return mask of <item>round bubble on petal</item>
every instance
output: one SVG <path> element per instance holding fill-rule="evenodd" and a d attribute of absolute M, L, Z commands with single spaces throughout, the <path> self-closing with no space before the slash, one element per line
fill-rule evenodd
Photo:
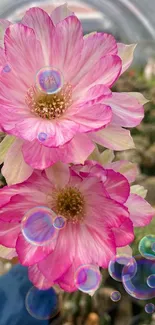
<path fill-rule="evenodd" d="M 48 94 L 54 94 L 58 92 L 62 89 L 63 85 L 63 79 L 62 75 L 60 71 L 52 67 L 43 67 L 37 72 L 35 82 L 37 88 L 42 92 Z"/>
<path fill-rule="evenodd" d="M 101 282 L 101 274 L 98 267 L 94 265 L 89 265 L 89 264 L 87 265 L 81 265 L 76 271 L 74 277 L 75 286 L 81 291 L 87 293 L 91 294 L 93 292 L 97 290 Z"/>

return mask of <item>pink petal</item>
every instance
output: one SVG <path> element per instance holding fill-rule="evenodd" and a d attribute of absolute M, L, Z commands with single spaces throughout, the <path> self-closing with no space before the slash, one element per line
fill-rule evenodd
<path fill-rule="evenodd" d="M 120 57 L 122 61 L 122 69 L 121 73 L 122 73 L 128 69 L 132 62 L 133 58 L 134 51 L 136 47 L 136 44 L 134 44 L 126 45 L 122 43 L 119 43 L 117 44 L 118 48 L 118 54 Z"/>
<path fill-rule="evenodd" d="M 112 112 L 110 107 L 102 104 L 90 105 L 91 104 L 87 104 L 80 106 L 76 113 L 75 114 L 74 109 L 69 112 L 67 112 L 67 117 L 76 123 L 79 124 L 79 132 L 86 132 L 98 129 L 103 127 L 108 124 L 111 120 L 112 116 Z"/>
<path fill-rule="evenodd" d="M 12 222 L 10 223 L 1 221 L 0 224 L 0 244 L 2 244 L 4 246 L 11 248 L 15 248 L 17 239 L 20 232 L 20 224 L 16 222 Z"/>
<path fill-rule="evenodd" d="M 47 140 L 45 141 L 45 145 L 49 147 L 55 147 L 60 146 L 71 140 L 73 137 L 77 132 L 79 128 L 79 125 L 73 121 L 69 120 L 61 119 L 60 121 L 58 120 L 53 122 L 35 117 L 29 117 L 31 118 L 26 118 L 22 121 L 17 124 L 16 127 L 18 131 L 20 136 L 26 140 L 31 141 L 32 141 L 39 138 L 38 137 L 39 133 L 43 132 L 47 134 Z M 30 131 L 31 128 L 31 133 Z"/>
<path fill-rule="evenodd" d="M 53 283 L 52 283 L 46 278 L 44 276 L 40 271 L 38 268 L 37 264 L 34 265 L 29 267 L 28 269 L 28 273 L 29 279 L 33 284 L 36 287 L 41 290 L 46 290 L 52 287 L 53 285 Z"/>
<path fill-rule="evenodd" d="M 69 166 L 61 162 L 59 162 L 50 167 L 45 170 L 46 174 L 48 178 L 55 186 L 59 188 L 64 187 L 68 184 L 70 176 Z"/>
<path fill-rule="evenodd" d="M 126 178 L 122 175 L 121 174 L 109 169 L 106 174 L 107 177 L 105 182 L 104 183 L 105 188 L 108 193 L 112 199 L 118 202 L 123 203 L 128 199 L 130 192 L 130 187 L 128 182 Z"/>
<path fill-rule="evenodd" d="M 132 220 L 134 227 L 142 227 L 149 224 L 154 216 L 155 216 L 155 211 L 147 201 L 146 201 L 141 197 L 135 194 L 130 194 L 130 196 L 127 201 L 126 204 L 127 208 L 128 207 L 130 214 L 130 219 Z"/>
<path fill-rule="evenodd" d="M 69 10 L 68 5 L 69 4 L 65 3 L 64 4 L 57 7 L 52 11 L 51 16 L 50 16 L 52 20 L 55 25 L 59 23 L 59 22 L 72 15 L 74 15 L 74 13 Z"/>
<path fill-rule="evenodd" d="M 78 106 L 77 104 L 84 105 L 89 104 L 93 105 L 98 103 L 102 101 L 103 103 L 103 100 L 112 96 L 112 94 L 111 90 L 107 87 L 101 84 L 100 84 L 92 87 L 86 91 L 83 88 L 83 92 L 84 93 L 80 92 L 80 99 L 78 93 L 73 93 L 73 100 L 75 101 L 73 106 L 74 108 Z M 71 111 L 71 108 L 70 109 Z M 68 110 L 69 112 L 69 109 Z"/>
<path fill-rule="evenodd" d="M 50 282 L 54 282 L 62 276 L 67 270 L 71 265 L 74 257 L 75 255 L 75 247 L 76 243 L 75 239 L 76 237 L 75 226 L 70 223 L 71 224 L 67 224 L 65 228 L 61 230 L 61 233 L 59 233 L 54 251 L 48 256 L 38 264 L 39 269 Z"/>
<path fill-rule="evenodd" d="M 110 88 L 113 84 L 118 78 L 120 74 L 121 66 L 121 61 L 119 57 L 115 55 L 106 55 L 108 56 L 103 56 L 97 63 L 93 64 L 93 67 L 88 71 L 86 75 L 81 78 L 80 78 L 79 82 L 75 84 L 75 82 L 74 81 L 75 86 L 74 91 L 77 92 L 83 92 L 83 89 L 87 90 L 91 87 L 95 86 L 97 84 L 102 84 Z"/>
<path fill-rule="evenodd" d="M 14 143 L 11 146 L 6 154 L 4 161 L 4 164 L 2 168 L 2 173 L 6 180 L 8 185 L 10 185 L 20 183 L 27 179 L 31 175 L 33 171 L 32 167 L 31 167 L 25 163 L 22 153 L 21 149 L 23 142 L 22 140 L 18 139 L 16 139 Z M 13 169 L 12 167 L 13 165 Z"/>
<path fill-rule="evenodd" d="M 0 257 L 5 259 L 10 260 L 15 257 L 17 256 L 16 250 L 13 248 L 8 248 L 4 246 L 0 245 Z"/>
<path fill-rule="evenodd" d="M 129 161 L 121 160 L 122 161 L 117 161 L 109 163 L 104 166 L 104 168 L 109 169 L 111 169 L 115 171 L 120 173 L 126 177 L 129 182 L 130 183 L 134 182 L 138 174 L 138 170 L 137 165 L 130 162 Z"/>
<path fill-rule="evenodd" d="M 26 266 L 30 266 L 35 264 L 42 260 L 51 253 L 54 248 L 55 244 L 55 242 L 54 241 L 47 245 L 43 246 L 36 246 L 31 244 L 25 240 L 22 234 L 21 233 L 18 237 L 16 245 L 16 250 L 21 264 Z"/>
<path fill-rule="evenodd" d="M 60 277 L 58 281 L 58 286 L 59 284 L 60 288 L 64 290 L 64 291 L 71 292 L 77 291 L 77 288 L 74 283 L 75 277 L 75 273 L 77 269 L 81 264 L 82 266 L 82 263 L 77 263 L 77 256 L 73 263 L 67 271 Z"/>
<path fill-rule="evenodd" d="M 83 46 L 83 32 L 81 23 L 76 16 L 72 15 L 63 20 L 56 25 L 55 31 L 52 37 L 50 46 L 51 50 L 50 61 L 50 66 L 56 67 L 62 72 L 64 79 L 66 83 L 68 82 L 72 83 L 72 78 L 76 73 L 77 67 L 80 57 L 80 53 Z"/>
<path fill-rule="evenodd" d="M 41 46 L 39 42 L 36 38 L 34 31 L 32 29 L 22 25 L 23 24 L 14 24 L 9 27 L 6 31 L 5 38 L 5 47 L 6 55 L 12 67 L 18 76 L 17 80 L 18 79 L 28 88 L 34 83 L 34 79 L 37 72 L 43 65 L 44 67 L 43 60 L 43 56 Z M 16 60 L 18 56 L 21 60 Z"/>
<path fill-rule="evenodd" d="M 74 84 L 78 84 L 80 80 L 86 76 L 89 72 L 89 71 L 93 69 L 94 65 L 103 57 L 107 55 L 113 55 L 117 54 L 117 44 L 113 36 L 105 33 L 95 33 L 87 36 L 87 38 L 84 38 L 84 44 L 79 62 L 78 63 L 78 70 L 76 74 L 74 75 L 73 80 Z"/>
<path fill-rule="evenodd" d="M 113 114 L 113 120 L 112 118 L 113 123 L 124 127 L 134 127 L 138 125 L 142 120 L 144 116 L 144 110 L 143 106 L 139 103 L 137 99 L 127 93 L 112 93 L 112 97 L 104 100 L 104 103 L 110 106 L 112 110 Z"/>
<path fill-rule="evenodd" d="M 120 227 L 116 228 L 113 228 L 112 230 L 115 238 L 115 242 L 117 247 L 122 247 L 129 244 L 130 243 L 134 240 L 134 236 L 133 225 L 132 221 L 129 218 L 121 224 Z"/>
<path fill-rule="evenodd" d="M 0 19 L 0 46 L 2 46 L 3 48 L 4 44 L 4 35 L 6 30 L 11 24 L 11 22 L 5 19 Z"/>
<path fill-rule="evenodd" d="M 93 133 L 90 134 L 91 139 L 97 143 L 101 145 L 114 150 L 118 150 L 120 151 L 133 148 L 135 147 L 129 130 L 124 129 L 119 126 L 114 125 L 110 125 L 105 128 L 97 132 Z"/>
<path fill-rule="evenodd" d="M 94 149 L 94 147 L 93 143 L 89 140 L 88 136 L 83 134 L 78 134 L 80 135 L 75 136 L 70 142 L 59 148 L 49 148 L 44 146 L 37 141 L 29 142 L 25 142 L 22 148 L 23 155 L 26 162 L 28 164 L 34 168 L 39 169 L 43 169 L 47 168 L 55 163 L 59 161 L 61 161 L 65 163 L 83 163 Z M 83 146 L 81 146 L 81 143 L 83 143 Z"/>
<path fill-rule="evenodd" d="M 35 32 L 37 38 L 40 42 L 42 49 L 44 57 L 44 65 L 42 61 L 42 66 L 40 66 L 40 68 L 50 65 L 50 61 L 49 60 L 51 52 L 52 47 L 51 44 L 54 31 L 54 25 L 51 19 L 47 13 L 43 10 L 41 8 L 37 8 L 33 7 L 28 10 L 23 18 L 21 22 L 24 25 L 32 28 Z"/>

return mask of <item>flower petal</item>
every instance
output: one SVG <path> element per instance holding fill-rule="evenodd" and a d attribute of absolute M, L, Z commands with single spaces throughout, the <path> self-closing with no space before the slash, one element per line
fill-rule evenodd
<path fill-rule="evenodd" d="M 105 150 L 100 154 L 99 161 L 103 166 L 107 164 L 112 162 L 115 157 L 114 152 L 111 150 L 107 149 Z"/>
<path fill-rule="evenodd" d="M 129 244 L 130 243 L 134 240 L 134 236 L 133 225 L 132 221 L 129 218 L 123 222 L 118 228 L 113 228 L 112 230 L 115 238 L 115 242 L 117 247 L 122 247 Z"/>
<path fill-rule="evenodd" d="M 59 188 L 63 187 L 68 184 L 70 176 L 69 167 L 68 165 L 61 162 L 57 162 L 57 163 L 50 167 L 45 170 L 46 174 L 48 178 L 55 186 L 55 187 L 59 187 Z"/>
<path fill-rule="evenodd" d="M 110 107 L 102 104 L 91 105 L 89 104 L 85 104 L 80 107 L 77 111 L 77 113 L 74 112 L 74 109 L 67 113 L 67 117 L 76 123 L 79 124 L 79 132 L 86 132 L 98 129 L 103 127 L 108 124 L 111 120 L 112 116 L 112 112 Z"/>
<path fill-rule="evenodd" d="M 67 224 L 65 228 L 61 230 L 61 233 L 59 233 L 54 251 L 40 262 L 39 262 L 38 266 L 40 270 L 49 281 L 54 282 L 64 274 L 71 265 L 74 257 L 75 255 L 75 247 L 76 243 L 75 238 L 76 238 L 75 227 L 70 223 L 71 224 Z"/>
<path fill-rule="evenodd" d="M 138 170 L 137 165 L 128 161 L 122 160 L 121 161 L 117 161 L 110 163 L 106 164 L 104 167 L 104 168 L 109 169 L 113 169 L 115 171 L 120 173 L 126 177 L 129 182 L 130 183 L 134 182 L 138 174 Z"/>
<path fill-rule="evenodd" d="M 140 103 L 138 104 L 144 105 L 150 101 L 151 100 L 146 99 L 143 94 L 136 92 L 128 92 L 128 95 L 130 95 L 137 99 L 137 101 Z"/>
<path fill-rule="evenodd" d="M 131 192 L 132 194 L 136 194 L 140 196 L 145 199 L 145 198 L 147 194 L 148 190 L 143 187 L 144 186 L 138 185 L 134 185 L 132 186 L 131 187 Z"/>
<path fill-rule="evenodd" d="M 5 137 L 0 144 L 0 164 L 2 164 L 4 162 L 7 152 L 12 145 L 15 140 L 15 137 L 7 135 L 6 137 L 5 135 Z"/>
<path fill-rule="evenodd" d="M 122 43 L 119 43 L 117 44 L 118 48 L 118 54 L 120 57 L 122 61 L 122 69 L 121 73 L 122 73 L 128 69 L 132 62 L 133 58 L 134 51 L 137 45 L 138 44 L 134 44 L 126 45 Z"/>
<path fill-rule="evenodd" d="M 122 247 L 118 248 L 117 249 L 117 255 L 121 255 L 119 256 L 125 255 L 133 257 L 132 256 L 132 248 L 131 247 L 127 245 L 127 246 Z"/>
<path fill-rule="evenodd" d="M 37 39 L 39 40 L 42 47 L 44 58 L 44 64 L 39 68 L 41 68 L 47 65 L 47 66 L 51 65 L 49 60 L 51 52 L 51 44 L 52 38 L 54 31 L 54 25 L 51 19 L 47 13 L 42 9 L 33 7 L 28 10 L 23 18 L 21 22 L 24 25 L 32 28 L 35 32 Z"/>
<path fill-rule="evenodd" d="M 121 62 L 120 58 L 116 55 L 106 55 L 108 56 L 103 56 L 97 63 L 93 64 L 93 66 L 87 73 L 87 74 L 80 78 L 78 83 L 74 81 L 75 86 L 74 91 L 79 93 L 80 95 L 80 92 L 83 92 L 83 89 L 87 90 L 91 87 L 95 86 L 97 84 L 102 84 L 110 88 L 113 84 L 118 78 L 120 74 L 121 68 Z"/>
<path fill-rule="evenodd" d="M 52 283 L 46 278 L 44 276 L 40 271 L 38 268 L 37 264 L 34 265 L 29 267 L 28 270 L 28 275 L 29 279 L 33 284 L 36 287 L 41 290 L 46 290 L 52 287 L 53 285 L 53 283 Z"/>
<path fill-rule="evenodd" d="M 10 260 L 15 257 L 17 256 L 16 250 L 13 248 L 8 248 L 4 246 L 0 245 L 0 257 L 6 259 Z"/>
<path fill-rule="evenodd" d="M 123 175 L 110 169 L 106 171 L 106 181 L 104 181 L 104 185 L 106 190 L 112 199 L 118 202 L 123 203 L 128 199 L 130 192 L 130 188 L 129 184 L 127 180 Z"/>
<path fill-rule="evenodd" d="M 35 264 L 42 260 L 48 255 L 51 253 L 54 248 L 55 244 L 55 242 L 54 241 L 47 245 L 43 246 L 37 246 L 33 245 L 26 241 L 22 234 L 21 233 L 18 237 L 16 245 L 16 250 L 21 264 L 26 266 L 30 266 Z"/>
<path fill-rule="evenodd" d="M 75 102 L 73 107 L 75 106 L 76 108 L 77 104 L 83 105 L 90 104 L 92 105 L 97 104 L 97 103 L 102 101 L 103 103 L 103 100 L 112 96 L 112 93 L 110 89 L 104 85 L 100 84 L 99 84 L 92 87 L 87 91 L 86 92 L 84 88 L 83 90 L 83 94 L 81 90 L 80 95 L 80 99 L 78 93 L 73 93 L 73 99 Z"/>
<path fill-rule="evenodd" d="M 72 15 L 74 15 L 74 13 L 73 12 L 69 10 L 68 5 L 69 4 L 65 3 L 64 4 L 57 7 L 53 10 L 50 16 L 52 20 L 55 25 L 59 23 L 59 22 Z"/>
<path fill-rule="evenodd" d="M 2 244 L 4 246 L 11 248 L 15 248 L 17 239 L 20 232 L 20 224 L 16 222 L 12 222 L 10 223 L 1 221 L 0 224 L 0 244 Z"/>
<path fill-rule="evenodd" d="M 140 104 L 136 98 L 132 96 L 128 93 L 112 93 L 112 97 L 110 98 L 105 99 L 104 102 L 105 104 L 110 106 L 112 110 L 113 114 L 113 120 L 112 118 L 113 123 L 124 127 L 134 127 L 138 125 L 142 120 L 144 116 L 144 109 L 142 105 Z"/>
<path fill-rule="evenodd" d="M 26 26 L 18 23 L 11 26 L 7 28 L 5 35 L 5 47 L 6 55 L 13 69 L 18 76 L 17 80 L 20 80 L 28 89 L 34 82 L 35 75 L 40 68 L 44 66 L 43 61 L 43 56 L 41 46 L 39 42 L 36 38 L 34 31 Z M 21 60 L 16 60 L 18 56 Z M 28 54 L 27 52 L 28 49 Z"/>
<path fill-rule="evenodd" d="M 14 140 L 14 137 L 13 139 L 14 141 L 9 149 L 5 155 L 4 164 L 2 168 L 2 173 L 6 180 L 8 185 L 10 185 L 20 183 L 29 178 L 33 171 L 32 167 L 29 166 L 24 160 L 21 149 L 23 142 L 22 140 L 18 139 Z M 8 140 L 12 140 L 12 137 L 11 139 Z"/>
<path fill-rule="evenodd" d="M 105 128 L 101 130 L 90 134 L 91 139 L 97 143 L 101 145 L 111 149 L 120 151 L 133 148 L 135 147 L 133 140 L 130 134 L 130 131 L 122 128 L 119 126 L 114 125 L 110 125 Z"/>
<path fill-rule="evenodd" d="M 143 199 L 143 198 L 136 194 L 130 194 L 130 196 L 127 201 L 126 204 L 127 208 L 128 207 L 130 214 L 130 219 L 132 220 L 134 227 L 142 227 L 149 224 L 152 219 L 155 215 L 155 211 L 148 202 Z"/>

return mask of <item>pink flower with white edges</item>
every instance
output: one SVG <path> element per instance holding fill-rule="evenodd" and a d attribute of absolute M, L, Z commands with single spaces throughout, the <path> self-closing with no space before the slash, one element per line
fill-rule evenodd
<path fill-rule="evenodd" d="M 4 43 L 0 50 L 0 126 L 2 131 L 15 137 L 4 156 L 4 165 L 2 172 L 9 184 L 22 182 L 32 174 L 34 168 L 42 170 L 59 161 L 66 163 L 83 163 L 94 149 L 94 144 L 96 143 L 115 150 L 121 150 L 128 149 L 134 146 L 130 133 L 125 127 L 134 127 L 140 123 L 144 114 L 143 105 L 145 101 L 142 95 L 126 93 L 112 93 L 110 89 L 114 83 L 132 62 L 135 45 L 125 45 L 117 42 L 113 36 L 105 33 L 94 33 L 84 36 L 81 23 L 75 15 L 68 9 L 66 5 L 62 5 L 54 10 L 50 16 L 40 8 L 32 8 L 28 10 L 20 23 L 12 24 L 5 20 L 0 20 L 0 25 L 3 30 Z M 60 70 L 64 79 L 64 86 L 59 92 L 53 95 L 44 94 L 36 87 L 35 78 L 38 71 L 47 66 Z M 43 132 L 47 135 L 47 140 L 41 143 L 38 139 L 38 135 Z M 4 68 L 8 65 L 12 71 L 6 73 Z M 9 172 L 14 164 L 14 171 Z"/>
<path fill-rule="evenodd" d="M 126 162 L 111 163 L 105 168 L 93 161 L 88 161 L 83 165 L 68 166 L 62 163 L 58 163 L 44 171 L 35 171 L 28 180 L 18 185 L 6 186 L 0 190 L 0 245 L 0 255 L 4 257 L 11 258 L 14 256 L 18 256 L 20 263 L 28 267 L 30 280 L 39 288 L 47 288 L 55 284 L 59 284 L 61 288 L 67 291 L 75 291 L 74 276 L 76 270 L 80 265 L 87 264 L 94 265 L 98 267 L 107 268 L 109 261 L 116 253 L 116 249 L 128 245 L 134 238 L 133 227 L 144 226 L 150 222 L 154 214 L 154 210 L 151 207 L 143 198 L 136 194 L 130 193 L 130 188 L 129 181 L 134 178 L 125 166 L 128 166 Z M 21 230 L 21 222 L 26 212 L 37 206 L 43 206 L 52 209 L 56 214 L 60 214 L 66 218 L 66 226 L 58 232 L 58 236 L 55 241 L 52 240 L 47 244 L 43 246 L 36 246 L 26 240 Z M 117 171 L 121 168 L 124 170 L 124 175 Z"/>

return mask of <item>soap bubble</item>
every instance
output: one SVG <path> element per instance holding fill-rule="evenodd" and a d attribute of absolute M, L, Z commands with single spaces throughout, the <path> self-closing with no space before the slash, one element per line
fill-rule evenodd
<path fill-rule="evenodd" d="M 111 295 L 111 300 L 115 302 L 117 302 L 121 299 L 121 295 L 119 291 L 114 291 Z"/>
<path fill-rule="evenodd" d="M 101 274 L 98 267 L 94 265 L 89 264 L 87 265 L 81 265 L 76 271 L 74 281 L 77 288 L 82 291 L 86 293 L 92 292 L 97 290 L 100 284 L 101 280 Z"/>
<path fill-rule="evenodd" d="M 54 221 L 53 224 L 53 226 L 57 229 L 63 229 L 65 227 L 66 223 L 66 219 L 62 216 L 57 216 Z"/>
<path fill-rule="evenodd" d="M 43 320 L 50 319 L 56 316 L 59 312 L 59 300 L 57 295 L 54 289 L 52 288 L 51 288 L 47 290 L 40 290 L 36 287 L 32 287 L 28 292 L 26 297 L 25 304 L 27 310 L 30 315 L 35 318 L 39 320 Z"/>
<path fill-rule="evenodd" d="M 38 140 L 42 142 L 44 142 L 47 138 L 47 134 L 43 132 L 40 132 L 38 135 Z"/>
<path fill-rule="evenodd" d="M 155 261 L 146 259 L 140 255 L 139 255 L 135 257 L 135 258 L 137 266 L 137 270 L 133 277 L 130 276 L 130 264 L 124 266 L 122 273 L 122 279 L 123 285 L 128 294 L 135 298 L 142 300 L 150 299 L 154 297 L 155 297 L 155 288 L 152 288 L 148 286 L 147 281 L 150 275 L 155 274 Z"/>
<path fill-rule="evenodd" d="M 155 260 L 155 251 L 153 249 L 154 246 L 153 246 L 155 242 L 155 236 L 153 235 L 148 235 L 144 237 L 143 237 L 140 242 L 139 245 L 139 251 L 141 255 L 150 260 L 150 259 Z"/>
<path fill-rule="evenodd" d="M 54 94 L 58 92 L 62 89 L 63 85 L 63 79 L 62 75 L 60 71 L 54 68 L 50 67 L 44 67 L 37 72 L 35 83 L 36 81 L 36 86 L 40 91 L 45 93 L 48 94 Z"/>
<path fill-rule="evenodd" d="M 115 280 L 121 282 L 122 280 L 122 272 L 124 265 L 130 264 L 130 276 L 133 277 L 136 271 L 136 262 L 133 257 L 129 256 L 127 256 L 121 255 L 123 256 L 116 255 L 109 263 L 108 270 L 111 277 Z"/>
<path fill-rule="evenodd" d="M 145 305 L 145 309 L 146 313 L 150 314 L 154 313 L 155 309 L 155 305 L 151 303 L 149 303 Z"/>
<path fill-rule="evenodd" d="M 23 235 L 27 241 L 34 245 L 42 246 L 47 244 L 52 240 L 56 239 L 58 234 L 58 230 L 53 226 L 53 220 L 54 220 L 56 216 L 54 212 L 50 209 L 46 207 L 35 207 L 28 211 L 24 216 L 21 223 L 21 227 Z"/>
<path fill-rule="evenodd" d="M 149 287 L 154 288 L 155 288 L 155 274 L 150 275 L 147 279 L 147 283 Z"/>
<path fill-rule="evenodd" d="M 7 73 L 11 71 L 11 69 L 9 65 L 7 64 L 3 67 L 2 72 Z"/>

